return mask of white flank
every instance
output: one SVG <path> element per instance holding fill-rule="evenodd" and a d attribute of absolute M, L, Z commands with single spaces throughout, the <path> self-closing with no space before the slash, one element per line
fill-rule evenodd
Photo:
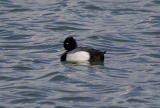
<path fill-rule="evenodd" d="M 90 58 L 89 53 L 84 51 L 77 51 L 79 52 L 72 53 L 68 53 L 66 59 L 66 61 L 76 62 L 83 61 L 88 61 Z"/>

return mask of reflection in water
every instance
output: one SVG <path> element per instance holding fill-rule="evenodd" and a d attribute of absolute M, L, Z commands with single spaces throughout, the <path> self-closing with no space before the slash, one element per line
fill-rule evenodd
<path fill-rule="evenodd" d="M 79 65 L 100 65 L 104 66 L 104 61 L 91 62 L 87 61 L 79 61 L 75 62 L 64 62 L 61 64 L 69 63 L 74 65 L 72 66 L 76 65 L 74 66 Z"/>

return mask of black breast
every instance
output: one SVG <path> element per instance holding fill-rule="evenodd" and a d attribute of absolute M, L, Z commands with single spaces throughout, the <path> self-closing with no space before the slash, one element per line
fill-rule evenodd
<path fill-rule="evenodd" d="M 63 53 L 61 57 L 61 61 L 66 61 L 66 54 L 68 53 L 64 52 L 66 53 Z"/>

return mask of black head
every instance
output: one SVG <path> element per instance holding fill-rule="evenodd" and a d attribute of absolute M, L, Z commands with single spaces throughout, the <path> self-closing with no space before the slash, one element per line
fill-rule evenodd
<path fill-rule="evenodd" d="M 75 39 L 72 37 L 67 37 L 64 42 L 64 46 L 65 50 L 70 51 L 76 48 L 77 48 L 77 44 Z"/>

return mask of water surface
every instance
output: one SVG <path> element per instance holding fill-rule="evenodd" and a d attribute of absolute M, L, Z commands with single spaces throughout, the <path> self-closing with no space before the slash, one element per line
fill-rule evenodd
<path fill-rule="evenodd" d="M 34 0 L 0 0 L 0 108 L 17 108 L 21 107 L 26 108 L 93 108 L 147 108 L 159 108 L 160 92 L 160 13 L 160 4 L 159 0 L 85 0 Z M 89 65 L 65 63 L 60 63 L 60 55 L 64 52 L 63 41 L 67 36 L 74 36 L 77 40 L 80 46 L 86 46 L 106 51 L 104 65 Z"/>

